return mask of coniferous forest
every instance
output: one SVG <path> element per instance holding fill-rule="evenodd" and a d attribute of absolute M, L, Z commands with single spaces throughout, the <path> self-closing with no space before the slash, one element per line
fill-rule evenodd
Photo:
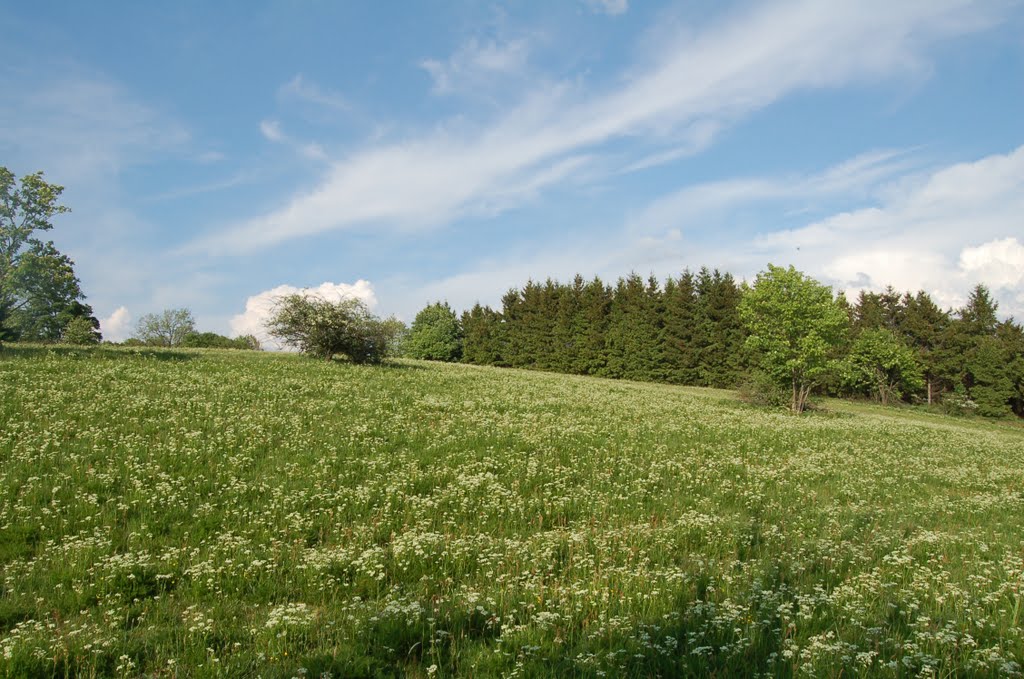
<path fill-rule="evenodd" d="M 450 359 L 468 363 L 696 386 L 759 389 L 758 357 L 747 347 L 747 332 L 738 311 L 746 286 L 728 273 L 703 268 L 661 281 L 634 273 L 611 284 L 577 275 L 571 282 L 531 281 L 504 294 L 500 311 L 478 304 L 460 314 L 461 352 L 449 353 Z M 944 310 L 925 292 L 901 292 L 890 287 L 880 293 L 862 291 L 852 303 L 840 294 L 836 300 L 849 317 L 844 337 L 834 357 L 832 373 L 822 381 L 818 391 L 829 395 L 870 397 L 885 402 L 941 404 L 945 410 L 991 416 L 1024 415 L 1024 328 L 1013 319 L 999 320 L 997 305 L 984 285 L 974 287 L 962 309 Z M 451 320 L 459 315 L 446 304 L 429 305 L 433 318 L 442 309 Z M 423 330 L 413 323 L 412 336 Z M 857 379 L 858 370 L 870 378 Z"/>

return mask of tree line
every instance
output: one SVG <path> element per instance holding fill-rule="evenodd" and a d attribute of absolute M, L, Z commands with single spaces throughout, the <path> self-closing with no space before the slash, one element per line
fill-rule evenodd
<path fill-rule="evenodd" d="M 447 303 L 432 303 L 418 313 L 409 331 L 398 319 L 378 319 L 358 300 L 331 302 L 298 294 L 281 299 L 268 326 L 272 334 L 287 344 L 329 360 L 339 352 L 355 362 L 378 363 L 395 354 L 419 358 L 698 386 L 740 388 L 753 399 L 788 404 L 796 412 L 802 411 L 811 392 L 872 397 L 882 402 L 941 402 L 947 409 L 976 412 L 985 416 L 1024 415 L 1024 330 L 1014 319 L 998 320 L 997 306 L 985 285 L 974 287 L 964 308 L 943 311 L 926 292 L 861 292 L 853 304 L 797 270 L 770 266 L 750 285 L 738 282 L 731 274 L 705 268 L 662 280 L 631 274 L 611 284 L 577 275 L 568 283 L 531 281 L 504 294 L 500 310 L 478 304 L 458 315 Z M 64 188 L 45 181 L 41 171 L 18 179 L 6 167 L 0 167 L 0 340 L 61 341 L 75 345 L 100 342 L 99 323 L 85 299 L 71 259 L 39 235 L 52 229 L 52 218 L 69 210 L 58 202 Z M 190 310 L 172 309 L 142 317 L 129 344 L 260 349 L 253 336 L 233 338 L 196 330 Z"/>
<path fill-rule="evenodd" d="M 531 281 L 504 294 L 500 310 L 478 304 L 458 315 L 447 303 L 431 303 L 417 315 L 403 346 L 410 357 L 697 386 L 741 388 L 755 399 L 786 403 L 799 413 L 812 389 L 829 395 L 870 397 L 884 403 L 919 402 L 990 416 L 1024 414 L 1024 330 L 1013 318 L 1000 321 L 990 292 L 983 284 L 973 288 L 963 309 L 942 310 L 926 292 L 861 292 L 853 303 L 797 271 L 770 266 L 752 285 L 739 283 L 732 275 L 704 268 L 662 281 L 634 274 L 618 279 L 614 285 L 577 275 L 570 283 Z"/>

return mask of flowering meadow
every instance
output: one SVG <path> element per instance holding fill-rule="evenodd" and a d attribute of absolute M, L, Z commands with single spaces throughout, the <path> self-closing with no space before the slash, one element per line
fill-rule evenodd
<path fill-rule="evenodd" d="M 864 405 L 837 404 L 801 417 L 744 405 L 729 392 L 460 365 L 402 362 L 376 367 L 318 361 L 294 355 L 198 350 L 79 349 L 7 346 L 0 362 L 0 677 L 22 677 L 681 676 L 1022 676 L 1024 655 L 1024 428 Z"/>

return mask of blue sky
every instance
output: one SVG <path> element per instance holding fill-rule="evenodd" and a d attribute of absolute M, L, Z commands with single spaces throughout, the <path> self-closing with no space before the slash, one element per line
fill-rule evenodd
<path fill-rule="evenodd" d="M 426 302 L 445 298 L 455 307 L 498 302 L 503 291 L 533 278 L 601 275 L 610 280 L 633 271 L 662 277 L 707 264 L 750 279 L 768 263 L 795 266 L 852 295 L 861 289 L 925 289 L 945 306 L 957 306 L 976 282 L 989 284 L 1005 314 L 1024 315 L 1024 9 L 1015 2 L 952 0 L 643 3 L 633 0 L 486 3 L 460 0 L 446 3 L 351 2 L 1 3 L 0 17 L 0 163 L 20 175 L 40 169 L 63 186 L 72 213 L 58 218 L 52 238 L 71 256 L 108 339 L 124 338 L 140 315 L 169 307 L 190 307 L 202 328 L 232 334 L 256 330 L 273 295 L 296 288 L 362 296 L 380 314 L 411 319 Z"/>

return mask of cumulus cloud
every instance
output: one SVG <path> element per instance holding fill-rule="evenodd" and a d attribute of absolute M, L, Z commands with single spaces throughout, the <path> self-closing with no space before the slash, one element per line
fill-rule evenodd
<path fill-rule="evenodd" d="M 612 280 L 633 270 L 662 277 L 705 265 L 723 269 L 749 281 L 769 263 L 794 266 L 854 298 L 861 290 L 880 291 L 889 284 L 902 291 L 925 290 L 944 308 L 962 307 L 971 288 L 980 282 L 990 288 L 1003 316 L 1024 317 L 1024 246 L 1020 238 L 1020 215 L 1024 214 L 1024 150 L 1023 146 L 1010 152 L 946 166 L 926 168 L 921 158 L 902 151 L 877 151 L 863 154 L 814 174 L 783 177 L 746 177 L 689 186 L 659 199 L 627 221 L 623 229 L 564 248 L 541 243 L 536 250 L 488 260 L 478 267 L 418 285 L 425 298 L 446 298 L 463 309 L 476 301 L 497 305 L 508 286 L 553 275 L 566 280 L 576 272 Z M 800 217 L 806 204 L 827 215 L 820 219 Z M 744 214 L 756 214 L 756 224 L 736 226 Z M 844 211 L 829 210 L 835 203 L 858 206 Z M 779 228 L 779 224 L 796 222 L 796 228 Z"/>
<path fill-rule="evenodd" d="M 119 306 L 111 315 L 100 320 L 100 328 L 105 340 L 117 342 L 123 341 L 130 336 L 132 328 L 131 324 L 132 316 L 125 306 Z"/>
<path fill-rule="evenodd" d="M 257 337 L 265 347 L 280 347 L 267 334 L 265 323 L 272 313 L 277 300 L 283 296 L 299 293 L 332 301 L 355 298 L 360 300 L 372 310 L 378 304 L 372 284 L 368 281 L 361 279 L 352 284 L 325 282 L 316 287 L 302 288 L 284 284 L 249 297 L 246 301 L 244 312 L 233 317 L 230 321 L 231 332 L 235 335 L 251 334 Z"/>
<path fill-rule="evenodd" d="M 941 167 L 926 168 L 913 155 L 888 151 L 868 153 L 814 175 L 782 178 L 747 177 L 686 187 L 655 201 L 630 221 L 630 233 L 667 249 L 671 233 L 683 233 L 685 247 L 695 256 L 748 277 L 768 263 L 792 264 L 851 295 L 892 285 L 900 290 L 926 290 L 944 307 L 962 306 L 971 287 L 981 282 L 992 289 L 1004 315 L 1024 316 L 1024 248 L 1019 241 L 1020 215 L 1024 213 L 1024 150 L 1023 146 L 1006 153 Z M 729 231 L 743 214 L 757 213 L 752 235 L 746 238 L 727 236 L 726 241 L 740 241 L 726 249 L 693 241 L 694 235 L 707 229 Z M 803 208 L 828 215 L 817 220 L 797 221 Z M 837 203 L 857 206 L 830 214 L 828 208 Z M 795 222 L 798 227 L 778 228 Z"/>
<path fill-rule="evenodd" d="M 550 174 L 569 157 L 592 155 L 603 146 L 628 136 L 676 146 L 676 133 L 700 125 L 715 130 L 797 91 L 925 73 L 926 49 L 938 40 L 983 29 L 995 22 L 998 5 L 980 5 L 967 0 L 909 0 L 902 2 L 821 3 L 810 0 L 787 0 L 756 5 L 744 14 L 731 13 L 694 33 L 692 27 L 682 29 L 676 40 L 667 40 L 649 64 L 632 68 L 605 91 L 588 91 L 584 82 L 546 83 L 523 94 L 518 104 L 504 107 L 496 119 L 483 123 L 458 118 L 407 141 L 375 143 L 332 163 L 321 182 L 294 195 L 280 208 L 230 226 L 191 245 L 196 249 L 232 252 L 263 247 L 288 239 L 371 223 L 409 228 L 438 225 L 468 214 L 486 213 L 496 194 L 504 194 L 504 204 L 531 199 L 538 187 L 567 182 L 582 172 Z M 469 63 L 494 70 L 516 64 L 519 52 L 503 49 L 487 50 L 478 44 Z M 460 60 L 458 54 L 446 63 L 436 63 L 435 86 L 445 87 Z M 509 202 L 508 187 L 531 186 Z"/>
<path fill-rule="evenodd" d="M 987 242 L 979 246 L 966 248 L 960 253 L 959 266 L 967 274 L 987 282 L 994 287 L 1016 287 L 1024 284 L 1024 246 L 1015 237 Z"/>

